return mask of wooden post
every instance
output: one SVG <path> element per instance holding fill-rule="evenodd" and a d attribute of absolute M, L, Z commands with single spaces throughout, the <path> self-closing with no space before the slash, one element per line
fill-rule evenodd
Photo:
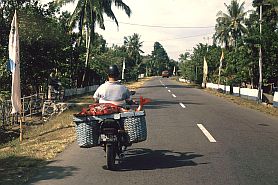
<path fill-rule="evenodd" d="M 22 110 L 23 122 L 25 122 L 25 113 L 24 115 L 25 111 L 24 112 L 25 109 L 25 104 L 24 106 L 25 102 L 25 97 L 23 96 Z"/>
<path fill-rule="evenodd" d="M 22 116 L 21 112 L 19 113 L 20 119 L 20 142 L 24 141 L 23 140 L 23 133 L 22 120 Z"/>
<path fill-rule="evenodd" d="M 30 98 L 30 118 L 32 118 L 32 95 Z"/>

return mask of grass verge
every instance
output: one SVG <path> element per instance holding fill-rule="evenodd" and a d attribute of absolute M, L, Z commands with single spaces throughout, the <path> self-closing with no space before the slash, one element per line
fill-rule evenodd
<path fill-rule="evenodd" d="M 244 107 L 253 109 L 272 116 L 278 117 L 278 108 L 276 108 L 271 105 L 258 104 L 256 101 L 246 99 L 235 96 L 229 94 L 225 94 L 218 92 L 218 91 L 207 88 L 208 89 L 203 89 L 203 91 L 225 99 L 231 102 Z M 178 83 L 185 86 L 190 87 L 201 88 L 199 85 L 183 83 L 184 82 L 175 81 Z"/>
<path fill-rule="evenodd" d="M 52 160 L 69 145 L 74 142 L 76 138 L 75 133 L 75 126 L 72 120 L 72 115 L 80 111 L 83 106 L 74 106 L 69 109 L 58 116 L 54 117 L 47 122 L 24 127 L 24 138 L 23 142 L 19 142 L 19 138 L 9 142 L 0 145 L 0 185 L 18 185 L 26 183 L 39 168 L 46 165 Z M 91 93 L 87 95 L 70 100 L 70 102 L 81 103 L 93 103 L 92 97 Z M 138 79 L 140 80 L 137 82 L 127 83 L 126 86 L 130 89 L 135 90 L 141 87 L 144 83 L 151 78 Z"/>

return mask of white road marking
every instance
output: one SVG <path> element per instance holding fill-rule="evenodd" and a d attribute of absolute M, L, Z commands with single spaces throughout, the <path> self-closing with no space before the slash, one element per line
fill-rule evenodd
<path fill-rule="evenodd" d="M 183 103 L 179 103 L 182 108 L 186 108 L 186 107 Z"/>
<path fill-rule="evenodd" d="M 171 95 L 175 98 L 176 98 L 176 95 L 174 94 Z"/>
<path fill-rule="evenodd" d="M 197 124 L 197 125 L 204 134 L 208 139 L 210 142 L 216 142 L 216 141 L 213 137 L 206 129 L 202 124 Z"/>
<path fill-rule="evenodd" d="M 169 87 L 164 87 L 167 89 Z"/>
<path fill-rule="evenodd" d="M 171 92 L 171 90 L 168 90 L 168 92 Z"/>

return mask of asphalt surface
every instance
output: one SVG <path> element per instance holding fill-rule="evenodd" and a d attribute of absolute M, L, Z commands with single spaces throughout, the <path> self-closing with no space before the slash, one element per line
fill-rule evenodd
<path fill-rule="evenodd" d="M 85 149 L 80 147 L 75 143 L 70 146 L 51 163 L 39 171 L 29 184 L 36 185 L 89 185 L 93 184 L 102 185 L 110 184 L 117 185 L 146 185 L 150 184 L 165 185 L 173 184 L 182 185 L 278 185 L 278 119 L 250 109 L 244 108 L 209 94 L 199 89 L 184 87 L 173 81 L 156 77 L 146 83 L 144 87 L 137 90 L 136 96 L 151 98 L 152 102 L 145 107 L 147 116 L 148 140 L 131 146 L 128 150 L 125 158 L 116 171 L 110 171 L 105 169 L 105 154 L 101 147 Z"/>

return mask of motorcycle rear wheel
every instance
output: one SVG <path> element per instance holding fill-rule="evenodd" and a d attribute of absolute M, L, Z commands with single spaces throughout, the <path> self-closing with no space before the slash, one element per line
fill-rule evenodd
<path fill-rule="evenodd" d="M 115 162 L 116 152 L 114 146 L 114 144 L 106 144 L 106 152 L 107 168 L 109 170 L 114 170 L 115 168 Z"/>

